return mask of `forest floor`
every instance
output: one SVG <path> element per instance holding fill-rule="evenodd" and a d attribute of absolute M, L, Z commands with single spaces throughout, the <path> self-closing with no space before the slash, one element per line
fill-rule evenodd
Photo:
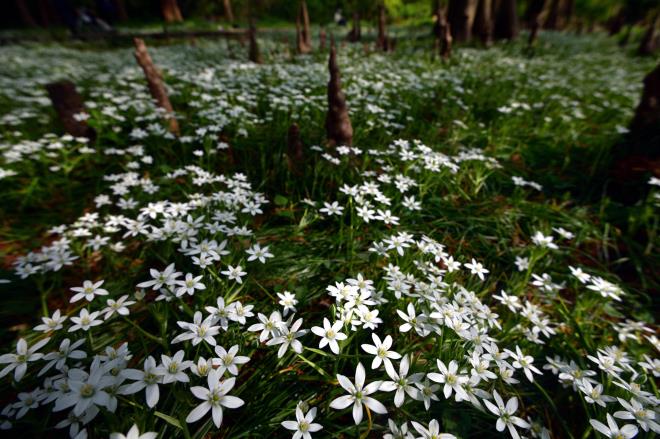
<path fill-rule="evenodd" d="M 296 407 L 315 407 L 320 437 L 377 437 L 405 422 L 411 431 L 436 420 L 442 430 L 460 437 L 496 437 L 496 398 L 515 398 L 519 423 L 506 426 L 535 437 L 587 437 L 610 414 L 625 411 L 632 398 L 652 411 L 657 409 L 658 343 L 654 318 L 657 313 L 659 180 L 648 177 L 635 194 L 636 202 L 623 204 L 610 196 L 612 163 L 641 94 L 643 78 L 659 60 L 639 57 L 601 34 L 579 36 L 545 31 L 532 50 L 523 39 L 490 47 L 458 47 L 448 62 L 434 56 L 428 31 L 398 29 L 396 51 L 383 54 L 364 44 L 338 44 L 338 60 L 354 133 L 352 147 L 327 148 L 325 135 L 327 50 L 296 56 L 290 38 L 260 36 L 263 65 L 247 62 L 247 47 L 236 41 L 197 40 L 149 46 L 150 54 L 162 73 L 182 132 L 173 136 L 153 101 L 130 48 L 89 45 L 26 44 L 0 47 L 0 280 L 1 353 L 15 352 L 20 338 L 44 354 L 78 341 L 75 353 L 26 358 L 2 356 L 2 422 L 33 437 L 53 437 L 55 427 L 76 436 L 81 428 L 94 438 L 128 430 L 132 424 L 163 437 L 284 437 L 290 433 L 280 422 L 296 418 Z M 98 133 L 95 142 L 64 135 L 44 86 L 57 79 L 71 79 L 85 99 L 86 113 L 80 116 Z M 366 367 L 367 382 L 391 382 L 370 387 L 385 407 L 369 402 L 362 423 L 339 397 L 361 367 Z M 197 407 L 199 388 L 225 375 L 223 388 L 244 402 L 227 401 L 223 423 Z M 385 336 L 394 338 L 387 369 L 371 353 Z M 406 390 L 391 394 L 406 364 L 416 373 Z M 291 124 L 299 126 L 301 151 L 288 147 Z M 346 336 L 328 344 L 324 318 Z M 450 363 L 459 366 L 457 386 L 443 384 Z M 234 345 L 247 363 L 235 364 L 224 355 Z M 152 356 L 155 361 L 151 384 L 139 381 Z M 97 400 L 79 390 L 94 379 L 95 392 L 107 394 Z M 169 366 L 177 350 L 185 356 L 178 375 Z M 643 437 L 645 424 L 617 417 L 615 422 L 636 424 Z M 618 399 L 596 399 L 593 388 Z"/>

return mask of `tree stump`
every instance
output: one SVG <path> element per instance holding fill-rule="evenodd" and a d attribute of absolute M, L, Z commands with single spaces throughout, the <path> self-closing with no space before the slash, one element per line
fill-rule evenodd
<path fill-rule="evenodd" d="M 330 75 L 327 91 L 328 101 L 328 109 L 325 123 L 328 142 L 329 146 L 352 145 L 353 130 L 349 116 L 345 96 L 341 88 L 340 71 L 336 59 L 336 50 L 333 38 L 331 44 L 328 66 Z"/>
<path fill-rule="evenodd" d="M 309 29 L 309 18 L 305 1 L 301 1 L 298 14 L 296 18 L 296 45 L 298 54 L 306 54 L 312 51 L 311 42 L 311 37 Z"/>
<path fill-rule="evenodd" d="M 256 27 L 252 18 L 250 18 L 249 31 L 249 60 L 260 65 L 263 61 L 260 52 L 256 36 Z"/>
<path fill-rule="evenodd" d="M 352 28 L 347 37 L 350 42 L 356 42 L 361 40 L 361 33 L 360 16 L 358 12 L 354 12 L 352 20 Z"/>
<path fill-rule="evenodd" d="M 156 101 L 157 105 L 165 110 L 168 116 L 169 131 L 176 135 L 179 135 L 179 126 L 174 114 L 173 108 L 171 104 L 161 75 L 155 66 L 147 50 L 147 47 L 142 39 L 134 38 L 135 49 L 134 56 L 142 69 L 146 78 L 151 96 Z"/>
<path fill-rule="evenodd" d="M 77 91 L 74 83 L 66 80 L 49 83 L 45 86 L 53 106 L 57 113 L 66 133 L 76 137 L 85 137 L 93 141 L 96 137 L 96 133 L 94 129 L 88 126 L 87 122 L 78 116 L 85 113 L 84 103 L 82 97 Z"/>
<path fill-rule="evenodd" d="M 300 131 L 299 127 L 296 123 L 292 123 L 289 128 L 287 139 L 287 153 L 286 151 L 288 170 L 295 175 L 302 175 L 304 157 L 303 144 L 300 135 Z"/>

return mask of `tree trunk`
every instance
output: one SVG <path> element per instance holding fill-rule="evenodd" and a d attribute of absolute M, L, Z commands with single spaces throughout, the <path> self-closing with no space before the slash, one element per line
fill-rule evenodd
<path fill-rule="evenodd" d="M 296 34 L 297 52 L 300 54 L 304 54 L 308 53 L 312 50 L 311 43 L 311 38 L 309 26 L 309 17 L 307 12 L 306 1 L 301 1 L 298 14 L 296 18 Z"/>
<path fill-rule="evenodd" d="M 303 174 L 304 157 L 303 144 L 301 139 L 299 126 L 295 123 L 294 123 L 289 126 L 287 141 L 287 153 L 286 153 L 288 169 L 293 174 L 299 176 Z"/>
<path fill-rule="evenodd" d="M 37 27 L 37 24 L 32 15 L 27 4 L 26 4 L 25 0 L 15 0 L 15 5 L 18 11 L 22 21 L 25 26 L 30 27 Z"/>
<path fill-rule="evenodd" d="M 351 42 L 356 42 L 361 40 L 361 33 L 360 16 L 358 12 L 354 12 L 352 22 L 352 28 L 348 35 L 348 40 Z"/>
<path fill-rule="evenodd" d="M 389 46 L 388 41 L 386 26 L 386 13 L 385 8 L 382 4 L 379 6 L 378 17 L 378 27 L 377 48 L 387 52 Z"/>
<path fill-rule="evenodd" d="M 652 55 L 656 51 L 657 47 L 657 43 L 658 37 L 657 33 L 658 21 L 660 17 L 660 14 L 655 14 L 657 15 L 650 20 L 649 26 L 642 39 L 640 45 L 637 52 L 641 55 Z"/>
<path fill-rule="evenodd" d="M 615 183 L 608 185 L 608 191 L 612 197 L 627 204 L 633 204 L 643 197 L 648 190 L 648 180 L 649 174 L 660 175 L 660 63 L 645 77 L 642 96 L 623 143 L 614 148 L 612 152 L 613 159 L 610 174 Z"/>
<path fill-rule="evenodd" d="M 353 131 L 344 94 L 341 88 L 340 72 L 336 59 L 336 50 L 334 40 L 332 40 L 328 65 L 330 76 L 327 89 L 328 105 L 328 111 L 326 116 L 325 124 L 328 142 L 331 147 L 345 145 L 352 146 Z"/>
<path fill-rule="evenodd" d="M 231 0 L 223 0 L 223 4 L 225 17 L 227 21 L 231 24 L 235 23 L 234 22 L 234 16 L 231 3 Z"/>
<path fill-rule="evenodd" d="M 538 38 L 538 34 L 542 26 L 542 20 L 541 16 L 545 8 L 546 0 L 532 0 L 529 4 L 527 11 L 525 15 L 530 29 L 530 32 L 528 40 L 528 46 L 530 47 L 534 46 Z"/>
<path fill-rule="evenodd" d="M 176 0 L 160 0 L 162 14 L 164 19 L 166 23 L 171 23 L 184 21 L 182 16 Z"/>
<path fill-rule="evenodd" d="M 546 29 L 555 30 L 560 30 L 565 26 L 565 20 L 566 0 L 551 0 L 549 7 L 548 15 L 545 24 Z"/>
<path fill-rule="evenodd" d="M 155 66 L 147 50 L 147 47 L 142 39 L 134 38 L 135 49 L 134 56 L 142 69 L 146 78 L 151 96 L 155 100 L 159 107 L 163 108 L 167 114 L 170 132 L 177 135 L 179 134 L 179 126 L 174 114 L 173 108 L 171 104 L 161 75 Z"/>
<path fill-rule="evenodd" d="M 125 6 L 124 0 L 114 0 L 114 3 L 117 14 L 117 18 L 118 20 L 123 22 L 128 20 L 128 15 Z"/>
<path fill-rule="evenodd" d="M 327 40 L 326 32 L 324 28 L 321 28 L 319 32 L 319 49 L 322 51 L 324 51 L 326 47 L 326 38 Z"/>
<path fill-rule="evenodd" d="M 492 1 L 493 0 L 478 0 L 478 2 L 475 13 L 475 17 L 473 27 L 473 34 L 477 36 L 486 47 L 492 45 L 493 33 Z"/>
<path fill-rule="evenodd" d="M 256 34 L 256 27 L 254 23 L 254 19 L 250 16 L 249 23 L 249 60 L 255 63 L 260 64 L 263 62 L 258 45 Z"/>
<path fill-rule="evenodd" d="M 82 97 L 77 91 L 75 86 L 71 81 L 64 80 L 47 84 L 46 88 L 52 103 L 66 132 L 76 137 L 85 137 L 93 141 L 96 137 L 96 133 L 94 129 L 88 126 L 85 120 L 78 117 L 81 114 L 85 113 L 85 109 Z"/>
<path fill-rule="evenodd" d="M 471 29 L 474 19 L 477 4 L 477 0 L 449 0 L 447 15 L 447 19 L 450 25 L 452 35 L 454 40 L 460 42 L 465 42 L 471 40 Z"/>
<path fill-rule="evenodd" d="M 516 0 L 501 0 L 496 3 L 496 10 L 494 34 L 495 39 L 501 39 L 512 40 L 518 35 L 518 24 Z"/>
<path fill-rule="evenodd" d="M 312 39 L 310 27 L 310 21 L 306 1 L 302 0 L 300 4 L 300 10 L 299 15 L 301 16 L 302 26 L 302 35 L 305 45 L 311 49 L 312 45 Z"/>
<path fill-rule="evenodd" d="M 441 58 L 446 60 L 451 57 L 452 47 L 452 41 L 451 26 L 447 20 L 445 11 L 438 4 L 436 12 L 436 23 L 434 24 L 435 44 Z"/>

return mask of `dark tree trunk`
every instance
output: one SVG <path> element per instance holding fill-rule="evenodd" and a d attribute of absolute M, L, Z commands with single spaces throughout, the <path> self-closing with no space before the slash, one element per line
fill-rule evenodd
<path fill-rule="evenodd" d="M 542 26 L 541 15 L 545 7 L 546 0 L 532 0 L 529 4 L 528 8 L 525 15 L 526 20 L 528 21 L 528 25 L 530 29 L 530 32 L 528 40 L 528 46 L 531 47 L 535 44 L 538 38 L 538 34 Z"/>
<path fill-rule="evenodd" d="M 378 27 L 377 48 L 384 51 L 389 51 L 389 43 L 387 35 L 386 22 L 386 13 L 385 8 L 382 4 L 379 6 L 378 17 Z"/>
<path fill-rule="evenodd" d="M 308 53 L 312 50 L 311 43 L 311 38 L 309 26 L 309 17 L 307 11 L 306 2 L 303 0 L 300 4 L 299 11 L 296 20 L 296 38 L 297 52 L 300 54 L 304 54 Z"/>
<path fill-rule="evenodd" d="M 30 27 L 37 27 L 37 24 L 32 15 L 27 4 L 26 4 L 25 0 L 15 0 L 15 5 L 18 11 L 22 21 L 25 26 Z"/>
<path fill-rule="evenodd" d="M 473 27 L 473 34 L 477 36 L 485 46 L 489 46 L 492 44 L 493 36 L 492 0 L 478 0 Z"/>
<path fill-rule="evenodd" d="M 151 95 L 158 105 L 166 111 L 167 115 L 170 132 L 177 135 L 179 134 L 179 126 L 174 114 L 173 108 L 170 101 L 161 75 L 155 66 L 147 50 L 147 47 L 142 39 L 134 38 L 135 49 L 134 56 L 142 69 L 148 84 L 148 87 Z"/>
<path fill-rule="evenodd" d="M 625 14 L 623 10 L 620 11 L 608 21 L 608 32 L 609 36 L 613 36 L 619 33 L 625 24 Z"/>
<path fill-rule="evenodd" d="M 50 27 L 55 21 L 53 12 L 50 4 L 48 0 L 38 0 L 39 12 L 39 16 L 41 23 L 43 27 Z"/>
<path fill-rule="evenodd" d="M 641 134 L 650 129 L 656 134 L 656 138 L 660 133 L 660 63 L 655 69 L 646 76 L 644 80 L 644 87 L 641 100 L 636 110 L 635 115 L 630 125 L 630 133 L 634 136 Z"/>
<path fill-rule="evenodd" d="M 302 0 L 300 4 L 300 10 L 299 14 L 301 18 L 302 24 L 302 35 L 305 45 L 311 49 L 312 45 L 312 39 L 310 27 L 310 21 L 306 1 Z"/>
<path fill-rule="evenodd" d="M 128 19 L 128 15 L 125 6 L 124 0 L 114 0 L 114 3 L 117 14 L 117 19 L 120 21 L 127 21 Z"/>
<path fill-rule="evenodd" d="M 354 12 L 352 22 L 352 28 L 347 37 L 350 42 L 356 42 L 361 40 L 361 33 L 360 16 L 358 12 Z"/>
<path fill-rule="evenodd" d="M 447 20 L 445 11 L 437 4 L 437 9 L 435 14 L 436 18 L 433 31 L 435 36 L 436 49 L 442 59 L 448 59 L 451 57 L 452 47 L 452 39 L 451 26 Z"/>
<path fill-rule="evenodd" d="M 300 135 L 300 130 L 297 124 L 294 123 L 289 127 L 287 139 L 287 163 L 289 171 L 293 174 L 298 176 L 302 175 L 304 167 L 304 157 L 303 144 Z"/>
<path fill-rule="evenodd" d="M 628 204 L 633 204 L 643 197 L 648 190 L 648 179 L 651 173 L 656 176 L 660 176 L 660 63 L 655 69 L 645 77 L 642 96 L 623 143 L 613 149 L 613 159 L 610 175 L 615 183 L 608 185 L 608 191 L 613 198 Z"/>
<path fill-rule="evenodd" d="M 660 17 L 660 14 L 655 14 L 657 15 L 650 20 L 649 26 L 642 39 L 640 45 L 637 52 L 641 55 L 652 55 L 656 51 L 658 42 L 658 37 L 657 33 L 658 21 Z"/>
<path fill-rule="evenodd" d="M 565 21 L 566 0 L 551 0 L 549 7 L 548 15 L 545 24 L 545 28 L 552 30 L 559 30 L 564 27 Z"/>
<path fill-rule="evenodd" d="M 321 28 L 319 32 L 319 47 L 321 51 L 324 51 L 326 48 L 326 42 L 327 38 L 325 29 Z"/>
<path fill-rule="evenodd" d="M 341 88 L 340 72 L 336 59 L 336 47 L 332 39 L 328 64 L 330 76 L 327 89 L 328 105 L 328 111 L 326 115 L 325 125 L 329 146 L 333 147 L 344 145 L 352 145 L 353 131 L 344 94 Z"/>
<path fill-rule="evenodd" d="M 249 60 L 255 63 L 259 64 L 263 62 L 260 52 L 256 36 L 257 31 L 254 23 L 254 19 L 250 16 L 249 31 Z"/>
<path fill-rule="evenodd" d="M 164 19 L 166 23 L 171 23 L 184 21 L 176 0 L 160 0 L 162 14 Z"/>
<path fill-rule="evenodd" d="M 502 39 L 511 40 L 517 37 L 518 31 L 518 24 L 516 0 L 501 0 L 496 3 L 496 10 L 494 32 L 495 39 Z"/>
<path fill-rule="evenodd" d="M 231 24 L 235 23 L 234 22 L 234 16 L 232 7 L 231 2 L 231 0 L 223 0 L 223 4 L 225 17 L 227 21 Z"/>
<path fill-rule="evenodd" d="M 75 85 L 70 81 L 65 80 L 47 84 L 46 88 L 52 103 L 66 132 L 76 137 L 85 137 L 93 141 L 96 137 L 96 133 L 94 129 L 88 126 L 85 120 L 77 120 L 77 114 L 85 113 L 85 109 L 82 97 L 77 91 Z"/>
<path fill-rule="evenodd" d="M 458 42 L 465 42 L 471 40 L 471 22 L 474 16 L 474 11 L 476 4 L 476 0 L 449 0 L 447 12 L 447 19 L 450 25 L 454 40 Z"/>

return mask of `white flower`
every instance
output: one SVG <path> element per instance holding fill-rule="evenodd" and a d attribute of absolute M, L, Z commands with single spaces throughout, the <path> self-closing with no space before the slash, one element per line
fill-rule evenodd
<path fill-rule="evenodd" d="M 187 331 L 177 336 L 172 341 L 172 345 L 183 341 L 192 340 L 193 347 L 203 341 L 204 341 L 215 347 L 216 343 L 215 337 L 219 332 L 219 326 L 214 325 L 215 318 L 212 314 L 202 321 L 202 314 L 199 310 L 194 314 L 192 323 L 180 321 L 176 322 L 181 328 Z"/>
<path fill-rule="evenodd" d="M 598 420 L 592 419 L 588 420 L 594 429 L 609 438 L 614 439 L 629 439 L 635 437 L 638 433 L 638 429 L 635 425 L 627 424 L 620 428 L 619 428 L 614 419 L 608 412 L 606 415 L 607 426 Z"/>
<path fill-rule="evenodd" d="M 250 262 L 258 259 L 261 263 L 265 263 L 267 258 L 271 258 L 275 256 L 268 251 L 269 246 L 261 247 L 259 243 L 255 243 L 252 247 L 246 250 L 246 253 L 249 255 L 247 260 Z"/>
<path fill-rule="evenodd" d="M 74 287 L 70 290 L 77 293 L 70 300 L 71 304 L 83 298 L 90 302 L 98 295 L 109 295 L 108 291 L 99 287 L 104 283 L 104 280 L 101 280 L 93 284 L 90 280 L 85 280 L 82 287 Z"/>
<path fill-rule="evenodd" d="M 128 306 L 135 304 L 135 301 L 131 301 L 127 300 L 129 296 L 125 294 L 116 301 L 112 299 L 107 299 L 107 307 L 100 311 L 105 314 L 104 317 L 105 320 L 109 319 L 115 312 L 120 315 L 125 316 L 129 315 L 129 311 Z"/>
<path fill-rule="evenodd" d="M 161 355 L 162 368 L 161 368 L 163 375 L 162 383 L 167 384 L 175 382 L 189 382 L 189 377 L 183 372 L 194 365 L 194 362 L 190 361 L 183 361 L 184 354 L 184 350 L 180 350 L 172 357 Z"/>
<path fill-rule="evenodd" d="M 458 363 L 454 360 L 450 361 L 448 368 L 443 362 L 438 359 L 437 364 L 440 373 L 431 372 L 427 374 L 428 379 L 440 383 L 444 383 L 443 393 L 447 400 L 452 394 L 452 390 L 456 392 L 456 399 L 457 401 L 470 399 L 463 388 L 463 384 L 467 383 L 469 379 L 467 375 L 458 373 Z"/>
<path fill-rule="evenodd" d="M 173 262 L 172 264 L 168 265 L 164 271 L 160 272 L 154 269 L 150 269 L 150 275 L 152 276 L 152 280 L 146 281 L 141 283 L 136 286 L 139 288 L 147 288 L 152 287 L 153 290 L 158 290 L 164 286 L 171 286 L 175 284 L 176 278 L 183 273 L 175 272 L 175 266 Z"/>
<path fill-rule="evenodd" d="M 399 370 L 398 374 L 391 363 L 385 363 L 385 368 L 388 375 L 393 381 L 383 381 L 379 390 L 388 392 L 396 390 L 394 401 L 396 407 L 400 407 L 404 401 L 406 392 L 411 398 L 418 400 L 420 399 L 419 390 L 412 385 L 420 382 L 424 375 L 423 373 L 415 373 L 409 377 L 407 376 L 409 369 L 409 359 L 408 355 L 404 355 L 399 365 Z"/>
<path fill-rule="evenodd" d="M 530 265 L 530 263 L 529 258 L 525 257 L 516 256 L 515 260 L 515 264 L 519 272 L 520 271 L 524 271 L 528 269 Z"/>
<path fill-rule="evenodd" d="M 148 407 L 153 408 L 157 403 L 159 399 L 159 389 L 158 384 L 162 383 L 164 372 L 162 367 L 157 367 L 155 359 L 150 355 L 144 362 L 143 370 L 131 369 L 124 369 L 121 373 L 124 377 L 135 381 L 136 382 L 121 387 L 118 393 L 125 395 L 133 394 L 145 389 L 146 395 L 146 400 Z"/>
<path fill-rule="evenodd" d="M 421 436 L 417 439 L 456 439 L 454 435 L 447 433 L 440 433 L 440 428 L 439 424 L 437 420 L 432 419 L 429 424 L 428 429 L 419 423 L 414 421 L 411 422 L 413 426 Z"/>
<path fill-rule="evenodd" d="M 325 202 L 324 203 L 324 207 L 319 210 L 321 213 L 325 213 L 329 216 L 333 215 L 337 215 L 339 216 L 343 213 L 344 207 L 340 206 L 337 201 L 333 201 L 332 204 Z"/>
<path fill-rule="evenodd" d="M 297 305 L 298 301 L 293 294 L 288 291 L 284 291 L 283 293 L 277 293 L 277 296 L 281 299 L 278 303 L 285 308 L 283 310 L 283 315 L 286 316 L 290 310 L 293 313 L 297 312 L 295 306 Z"/>
<path fill-rule="evenodd" d="M 581 283 L 585 284 L 592 278 L 589 274 L 584 272 L 580 267 L 577 268 L 570 266 L 569 267 L 572 275 L 576 277 Z"/>
<path fill-rule="evenodd" d="M 227 270 L 223 271 L 221 271 L 221 274 L 223 274 L 227 276 L 230 280 L 234 280 L 240 284 L 241 282 L 242 284 L 242 276 L 244 276 L 248 273 L 246 271 L 245 273 L 240 265 L 233 267 L 232 265 L 228 265 Z"/>
<path fill-rule="evenodd" d="M 279 336 L 279 329 L 284 325 L 281 314 L 277 311 L 273 311 L 268 318 L 264 314 L 258 313 L 258 318 L 259 322 L 248 327 L 248 331 L 253 332 L 261 331 L 259 338 L 259 341 L 263 343 L 271 337 Z"/>
<path fill-rule="evenodd" d="M 316 407 L 312 408 L 304 415 L 301 402 L 296 406 L 296 421 L 284 421 L 280 424 L 285 428 L 294 432 L 292 439 L 311 439 L 311 433 L 319 431 L 323 428 L 319 423 L 313 423 L 317 411 Z"/>
<path fill-rule="evenodd" d="M 71 369 L 68 374 L 68 384 L 70 392 L 58 398 L 53 411 L 60 411 L 72 406 L 74 406 L 73 413 L 77 416 L 79 416 L 88 409 L 93 406 L 109 407 L 110 401 L 110 396 L 104 389 L 113 384 L 115 378 L 107 374 L 105 367 L 100 365 L 100 360 L 96 359 L 91 365 L 89 374 L 83 370 L 77 369 Z"/>
<path fill-rule="evenodd" d="M 79 360 L 87 357 L 87 353 L 81 350 L 75 350 L 84 343 L 85 339 L 80 339 L 71 344 L 70 340 L 67 338 L 60 343 L 59 350 L 55 352 L 51 352 L 43 356 L 43 360 L 49 362 L 39 371 L 39 376 L 43 375 L 47 371 L 54 366 L 58 370 L 62 370 L 64 367 L 68 358 Z"/>
<path fill-rule="evenodd" d="M 119 433 L 113 433 L 110 435 L 110 439 L 157 439 L 157 432 L 147 432 L 140 434 L 139 429 L 135 423 L 131 428 L 126 435 Z"/>
<path fill-rule="evenodd" d="M 91 327 L 101 325 L 104 321 L 97 318 L 101 312 L 97 311 L 90 313 L 87 309 L 83 308 L 80 312 L 79 316 L 71 317 L 71 321 L 75 323 L 67 330 L 70 332 L 74 332 L 80 329 L 88 331 Z"/>
<path fill-rule="evenodd" d="M 196 376 L 203 377 L 207 376 L 210 371 L 213 370 L 213 359 L 206 359 L 202 357 L 199 357 L 196 365 L 191 366 L 191 370 Z"/>
<path fill-rule="evenodd" d="M 516 346 L 516 352 L 506 350 L 514 360 L 512 364 L 514 368 L 519 369 L 523 369 L 523 372 L 530 382 L 534 382 L 533 372 L 542 375 L 542 372 L 533 365 L 534 358 L 523 354 L 519 346 Z"/>
<path fill-rule="evenodd" d="M 545 236 L 542 232 L 538 231 L 532 236 L 532 242 L 536 245 L 542 247 L 546 247 L 552 249 L 558 249 L 557 245 L 553 243 L 554 238 L 551 236 Z"/>
<path fill-rule="evenodd" d="M 67 320 L 68 316 L 62 316 L 59 309 L 53 313 L 52 317 L 42 317 L 43 324 L 41 324 L 35 327 L 34 330 L 39 331 L 45 332 L 56 331 L 63 328 L 62 323 Z"/>
<path fill-rule="evenodd" d="M 232 375 L 238 375 L 238 370 L 237 365 L 241 365 L 247 363 L 250 359 L 249 357 L 236 355 L 239 349 L 238 345 L 234 345 L 227 352 L 222 346 L 215 346 L 215 352 L 218 358 L 213 360 L 215 365 L 219 366 L 219 372 L 222 376 L 226 370 Z"/>
<path fill-rule="evenodd" d="M 654 421 L 656 412 L 655 414 L 654 408 L 648 409 L 644 407 L 641 403 L 634 398 L 631 398 L 629 402 L 621 398 L 618 398 L 619 403 L 624 407 L 625 411 L 618 411 L 614 413 L 614 417 L 626 420 L 636 420 L 640 427 L 646 432 L 650 429 L 656 433 L 660 433 L 660 425 Z"/>
<path fill-rule="evenodd" d="M 439 401 L 439 398 L 435 394 L 441 387 L 437 384 L 431 384 L 428 378 L 425 378 L 422 383 L 416 383 L 416 385 L 420 391 L 418 395 L 424 402 L 425 409 L 428 411 L 429 410 L 431 401 Z"/>
<path fill-rule="evenodd" d="M 485 274 L 489 273 L 489 270 L 485 269 L 482 264 L 478 262 L 473 258 L 472 258 L 470 263 L 465 263 L 464 266 L 469 269 L 470 269 L 471 273 L 471 274 L 475 274 L 483 281 L 485 278 Z"/>
<path fill-rule="evenodd" d="M 197 386 L 190 389 L 194 396 L 199 399 L 204 401 L 191 411 L 186 418 L 187 423 L 196 422 L 204 416 L 211 410 L 214 424 L 218 428 L 222 425 L 223 413 L 222 407 L 233 408 L 237 408 L 243 405 L 244 401 L 237 397 L 228 395 L 228 392 L 235 386 L 235 378 L 230 378 L 224 381 L 220 381 L 222 374 L 215 370 L 211 370 L 208 375 L 207 380 L 208 388 Z"/>
<path fill-rule="evenodd" d="M 281 358 L 286 352 L 290 346 L 298 354 L 302 353 L 303 347 L 301 343 L 297 338 L 305 334 L 308 330 L 299 330 L 300 327 L 304 319 L 300 318 L 293 323 L 290 329 L 286 324 L 279 328 L 280 335 L 271 339 L 266 344 L 270 346 L 281 344 L 281 345 L 278 351 L 278 358 Z"/>
<path fill-rule="evenodd" d="M 340 350 L 337 341 L 345 340 L 347 337 L 344 333 L 340 332 L 344 323 L 340 319 L 331 325 L 328 319 L 324 317 L 323 324 L 323 328 L 316 326 L 311 328 L 311 331 L 316 335 L 320 337 L 319 348 L 321 349 L 328 345 L 329 345 L 331 350 L 334 354 L 338 355 Z"/>
<path fill-rule="evenodd" d="M 504 431 L 505 428 L 508 428 L 509 432 L 514 439 L 519 439 L 520 437 L 515 427 L 516 426 L 527 429 L 531 427 L 531 425 L 519 417 L 513 415 L 518 409 L 518 401 L 516 397 L 513 397 L 508 400 L 505 407 L 503 400 L 496 390 L 493 391 L 493 396 L 497 405 L 486 399 L 483 401 L 486 406 L 494 415 L 498 416 L 496 424 L 496 430 L 500 432 Z"/>
<path fill-rule="evenodd" d="M 336 398 L 330 403 L 330 407 L 337 410 L 342 410 L 353 404 L 353 418 L 356 425 L 361 423 L 363 415 L 363 404 L 376 413 L 383 414 L 387 413 L 386 407 L 374 398 L 367 396 L 379 390 L 381 382 L 377 381 L 364 386 L 365 380 L 365 370 L 362 364 L 358 363 L 355 376 L 355 384 L 351 383 L 349 379 L 341 374 L 336 374 L 340 385 L 350 394 Z"/>
<path fill-rule="evenodd" d="M 389 350 L 393 343 L 393 339 L 389 334 L 382 342 L 376 333 L 372 333 L 372 339 L 375 345 L 363 344 L 361 346 L 364 351 L 375 356 L 371 365 L 372 369 L 377 369 L 383 361 L 386 364 L 391 363 L 391 359 L 400 359 L 401 355 L 394 351 Z"/>
<path fill-rule="evenodd" d="M 203 290 L 207 287 L 199 281 L 204 277 L 202 275 L 195 277 L 190 273 L 187 273 L 184 280 L 177 280 L 176 283 L 180 288 L 177 288 L 175 293 L 178 298 L 186 294 L 193 296 L 196 290 Z"/>
<path fill-rule="evenodd" d="M 26 340 L 21 338 L 17 343 L 16 349 L 16 353 L 3 354 L 0 358 L 0 364 L 10 363 L 0 371 L 0 378 L 3 377 L 13 370 L 14 370 L 14 379 L 17 381 L 21 381 L 27 370 L 27 363 L 41 359 L 44 354 L 36 352 L 47 344 L 50 338 L 46 338 L 39 341 L 30 347 L 29 348 Z"/>

